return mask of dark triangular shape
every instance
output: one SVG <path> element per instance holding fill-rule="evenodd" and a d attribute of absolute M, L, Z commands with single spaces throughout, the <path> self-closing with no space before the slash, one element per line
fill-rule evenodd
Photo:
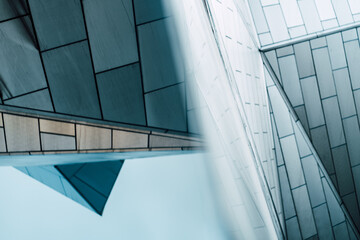
<path fill-rule="evenodd" d="M 65 165 L 61 165 L 55 166 L 77 191 L 94 209 L 97 213 L 101 215 L 104 209 L 107 200 L 110 194 L 117 177 L 123 164 L 124 160 L 120 160 L 116 161 L 103 162 L 89 163 L 75 164 Z"/>

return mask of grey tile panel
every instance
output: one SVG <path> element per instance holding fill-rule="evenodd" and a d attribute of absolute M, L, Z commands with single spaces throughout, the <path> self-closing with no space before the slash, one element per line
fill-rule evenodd
<path fill-rule="evenodd" d="M 330 146 L 332 147 L 336 147 L 345 144 L 345 140 L 343 128 L 341 118 L 340 111 L 338 105 L 337 97 L 333 97 L 325 99 L 321 102 L 323 103 L 324 113 L 327 125 L 328 135 L 329 133 Z"/>
<path fill-rule="evenodd" d="M 40 151 L 40 143 L 39 130 L 38 119 L 35 118 L 21 117 L 13 115 L 4 114 L 4 126 L 8 152 L 9 151 L 15 152 L 20 151 Z"/>
<path fill-rule="evenodd" d="M 348 67 L 349 70 L 352 87 L 352 89 L 356 89 L 360 88 L 360 71 L 359 67 L 360 57 L 360 52 L 359 41 L 357 38 L 357 40 L 344 43 L 345 51 L 347 59 Z"/>
<path fill-rule="evenodd" d="M 295 56 L 298 68 L 299 76 L 301 78 L 312 76 L 315 74 L 314 66 L 311 53 L 310 45 L 309 41 L 308 41 L 300 43 L 294 45 Z"/>
<path fill-rule="evenodd" d="M 293 107 L 303 104 L 303 100 L 302 95 L 298 73 L 295 59 L 294 55 L 293 55 L 285 57 L 279 58 L 278 58 L 280 70 L 282 81 L 283 86 L 288 96 Z"/>
<path fill-rule="evenodd" d="M 340 70 L 333 71 L 333 73 L 335 81 L 339 103 L 342 118 L 345 118 L 356 114 L 355 106 L 351 86 L 349 75 L 347 69 L 338 69 Z"/>
<path fill-rule="evenodd" d="M 297 212 L 299 223 L 303 238 L 306 239 L 316 234 L 317 232 L 315 225 L 315 223 L 312 210 L 309 199 L 306 186 L 302 186 L 293 190 L 292 191 L 295 205 Z"/>
<path fill-rule="evenodd" d="M 52 134 L 41 133 L 41 138 L 42 150 L 46 151 L 53 150 L 75 150 L 76 148 L 75 137 Z"/>
<path fill-rule="evenodd" d="M 301 81 L 302 92 L 305 104 L 306 111 L 310 129 L 320 126 L 325 124 L 325 122 L 321 103 L 316 77 L 312 76 L 313 77 L 308 77 L 301 80 L 300 83 Z"/>
<path fill-rule="evenodd" d="M 328 45 L 329 52 L 331 63 L 332 69 L 334 70 L 348 66 L 347 65 L 347 64 L 344 50 L 341 33 L 335 33 L 337 34 L 333 34 L 326 37 Z"/>
<path fill-rule="evenodd" d="M 316 74 L 318 81 L 321 98 L 325 98 L 336 95 L 336 90 L 332 72 L 329 54 L 327 48 L 322 48 L 320 49 L 316 49 L 312 51 L 316 72 Z"/>

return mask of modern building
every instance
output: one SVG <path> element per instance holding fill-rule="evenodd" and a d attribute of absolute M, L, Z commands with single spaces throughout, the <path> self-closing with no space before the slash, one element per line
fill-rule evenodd
<path fill-rule="evenodd" d="M 98 214 L 102 215 L 117 177 L 122 174 L 122 166 L 132 159 L 178 156 L 199 152 L 207 154 L 206 169 L 211 177 L 211 182 L 227 239 L 360 239 L 360 130 L 358 110 L 360 106 L 360 2 L 355 0 L 53 0 L 0 0 L 0 128 L 0 166 L 12 166 Z"/>

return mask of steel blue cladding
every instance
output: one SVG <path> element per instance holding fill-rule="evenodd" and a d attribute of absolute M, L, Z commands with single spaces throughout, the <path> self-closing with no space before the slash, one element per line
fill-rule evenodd
<path fill-rule="evenodd" d="M 32 27 L 29 17 L 25 17 L 1 23 L 0 24 L 0 67 L 1 91 L 3 100 L 29 92 L 44 88 L 46 87 L 46 82 L 40 59 L 39 53 L 36 47 L 33 36 Z"/>
<path fill-rule="evenodd" d="M 21 16 L 28 13 L 27 5 L 25 0 L 0 0 L 0 21 L 6 20 L 12 18 L 19 16 Z"/>
<path fill-rule="evenodd" d="M 87 41 L 83 41 L 78 43 L 48 51 L 43 53 L 44 63 L 48 78 L 50 88 L 53 99 L 56 112 L 94 118 L 101 118 L 100 110 L 93 71 L 91 63 L 89 50 Z"/>
<path fill-rule="evenodd" d="M 45 50 L 78 41 L 86 38 L 86 34 L 81 5 L 81 1 L 65 0 L 29 0 L 30 9 L 33 19 L 41 50 Z"/>
<path fill-rule="evenodd" d="M 42 90 L 17 97 L 4 101 L 4 104 L 8 105 L 21 107 L 40 110 L 49 111 L 53 111 L 53 108 L 48 89 L 44 89 Z"/>
<path fill-rule="evenodd" d="M 143 125 L 146 125 L 145 116 L 144 101 L 142 88 L 140 68 L 138 63 L 119 68 L 96 75 L 100 96 L 100 100 L 104 118 L 106 120 Z"/>
<path fill-rule="evenodd" d="M 114 0 L 83 0 L 84 7 L 84 11 L 89 38 L 94 64 L 95 72 L 98 72 L 121 66 L 138 61 L 138 54 L 136 34 L 133 12 L 132 0 L 112 1 Z"/>

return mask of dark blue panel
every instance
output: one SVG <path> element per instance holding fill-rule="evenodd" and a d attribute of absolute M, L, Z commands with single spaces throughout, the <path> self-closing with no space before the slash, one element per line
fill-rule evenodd
<path fill-rule="evenodd" d="M 136 19 L 136 23 L 137 25 L 141 24 L 161 18 L 168 15 L 169 14 L 166 14 L 164 10 L 163 3 L 162 5 L 163 0 L 134 0 L 134 4 Z"/>
<path fill-rule="evenodd" d="M 185 131 L 187 130 L 186 117 L 185 103 L 185 99 L 184 84 L 183 83 L 173 86 L 169 87 L 153 92 L 146 94 L 145 96 L 147 115 L 148 125 L 152 127 L 156 127 L 174 130 Z"/>
<path fill-rule="evenodd" d="M 1 21 L 19 16 L 23 15 L 27 13 L 26 1 L 24 0 L 0 0 L 0 21 Z"/>
<path fill-rule="evenodd" d="M 107 200 L 107 198 L 100 194 L 95 190 L 80 180 L 76 178 L 72 178 L 70 181 L 72 185 L 86 200 L 95 210 L 97 213 L 102 214 L 104 208 Z"/>
<path fill-rule="evenodd" d="M 65 177 L 77 190 L 92 207 L 101 215 L 104 207 L 119 173 L 123 164 L 123 159 L 118 161 L 100 162 L 80 164 L 61 165 L 55 166 Z"/>
<path fill-rule="evenodd" d="M 48 89 L 44 89 L 44 90 L 39 91 L 25 95 L 12 99 L 10 99 L 6 101 L 4 101 L 4 104 L 9 105 L 27 108 L 42 110 L 47 111 L 53 111 L 52 103 L 50 97 Z"/>
<path fill-rule="evenodd" d="M 95 81 L 87 42 L 85 41 L 59 48 L 43 53 L 43 57 L 50 87 L 50 91 L 52 95 L 56 112 L 88 117 L 99 118 L 101 117 Z"/>
<path fill-rule="evenodd" d="M 76 173 L 76 177 L 78 178 L 99 192 L 105 196 L 109 196 L 114 183 L 117 177 L 118 173 L 118 172 L 115 174 L 106 167 L 102 165 L 104 165 L 104 163 L 99 163 L 87 164 L 83 167 Z M 122 161 L 120 164 L 119 161 L 117 165 L 122 166 Z M 120 170 L 118 166 L 113 167 Z"/>
<path fill-rule="evenodd" d="M 0 78 L 1 92 L 4 99 L 12 97 L 43 88 L 47 86 L 39 54 L 34 41 L 30 21 L 28 17 L 18 19 L 0 23 Z"/>
<path fill-rule="evenodd" d="M 109 0 L 86 0 L 84 3 L 84 8 L 92 55 L 94 61 L 95 71 L 98 72 L 121 66 L 138 61 L 137 43 L 136 38 L 132 4 L 132 0 L 123 0 L 119 1 Z"/>
<path fill-rule="evenodd" d="M 97 75 L 97 79 L 101 103 L 104 119 L 135 124 L 145 125 L 145 119 L 144 104 L 141 80 L 140 69 L 138 64 L 135 64 L 103 73 Z"/>
<path fill-rule="evenodd" d="M 147 92 L 177 83 L 183 81 L 177 74 L 176 67 L 181 62 L 175 62 L 175 57 L 171 44 L 170 34 L 167 29 L 166 25 L 170 20 L 167 19 L 158 21 L 143 25 L 138 27 L 140 51 L 144 84 L 144 91 Z"/>
<path fill-rule="evenodd" d="M 59 46 L 69 43 L 84 39 L 86 38 L 85 26 L 84 24 L 80 1 L 68 0 L 29 0 L 30 8 L 33 18 L 35 27 L 39 41 L 41 50 L 43 50 Z"/>

